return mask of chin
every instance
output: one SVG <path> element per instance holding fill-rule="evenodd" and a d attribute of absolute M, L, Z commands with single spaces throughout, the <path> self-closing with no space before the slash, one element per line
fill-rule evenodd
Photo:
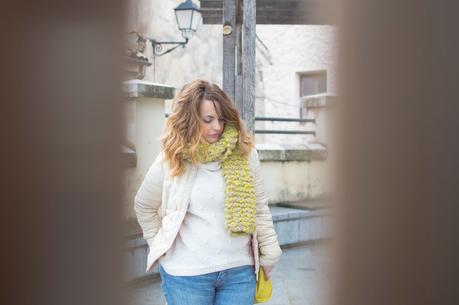
<path fill-rule="evenodd" d="M 220 139 L 216 138 L 218 139 L 210 138 L 209 138 L 205 140 L 209 143 L 214 143 L 218 141 Z"/>

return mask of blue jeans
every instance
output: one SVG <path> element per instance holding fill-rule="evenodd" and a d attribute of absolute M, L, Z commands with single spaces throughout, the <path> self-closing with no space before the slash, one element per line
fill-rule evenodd
<path fill-rule="evenodd" d="M 176 276 L 168 274 L 160 265 L 159 270 L 162 281 L 161 286 L 168 304 L 169 305 L 253 305 L 255 292 L 256 280 L 253 265 L 246 265 L 216 272 L 193 276 Z"/>

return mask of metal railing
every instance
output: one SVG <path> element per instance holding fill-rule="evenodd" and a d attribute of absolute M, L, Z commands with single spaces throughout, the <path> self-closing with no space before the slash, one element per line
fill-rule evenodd
<path fill-rule="evenodd" d="M 291 122 L 312 123 L 316 123 L 315 119 L 306 119 L 294 118 L 272 117 L 255 117 L 254 120 L 255 122 L 258 121 L 283 122 Z M 256 134 L 297 134 L 316 135 L 315 131 L 293 130 L 267 130 L 255 129 L 254 132 Z M 168 118 L 169 114 L 165 112 L 165 117 Z"/>
<path fill-rule="evenodd" d="M 281 122 L 296 122 L 315 123 L 315 119 L 307 119 L 293 118 L 271 117 L 255 117 L 254 121 L 260 121 Z M 256 134 L 306 134 L 315 135 L 315 131 L 292 130 L 267 130 L 255 129 L 254 132 Z"/>

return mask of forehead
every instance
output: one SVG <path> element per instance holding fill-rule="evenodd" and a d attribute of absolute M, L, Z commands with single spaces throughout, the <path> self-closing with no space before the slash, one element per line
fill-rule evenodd
<path fill-rule="evenodd" d="M 200 114 L 204 116 L 205 115 L 207 115 L 216 116 L 221 114 L 221 107 L 219 103 L 217 102 L 213 102 L 209 100 L 205 100 L 201 102 L 200 107 Z"/>

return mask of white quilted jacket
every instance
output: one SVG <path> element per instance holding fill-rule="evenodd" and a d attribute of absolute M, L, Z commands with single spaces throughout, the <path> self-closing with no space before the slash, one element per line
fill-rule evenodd
<path fill-rule="evenodd" d="M 149 169 L 135 197 L 135 210 L 138 221 L 143 231 L 143 238 L 147 241 L 150 250 L 148 255 L 146 272 L 150 271 L 158 262 L 158 258 L 165 254 L 174 242 L 187 210 L 191 192 L 197 174 L 197 166 L 187 162 L 184 173 L 177 177 L 170 177 L 168 165 L 161 152 Z M 252 234 L 252 252 L 254 256 L 256 277 L 260 266 L 272 266 L 277 263 L 282 253 L 273 226 L 272 218 L 264 188 L 264 183 L 260 173 L 260 163 L 257 150 L 253 148 L 249 156 L 249 166 L 254 179 L 256 194 L 256 206 L 257 210 L 256 233 Z"/>

